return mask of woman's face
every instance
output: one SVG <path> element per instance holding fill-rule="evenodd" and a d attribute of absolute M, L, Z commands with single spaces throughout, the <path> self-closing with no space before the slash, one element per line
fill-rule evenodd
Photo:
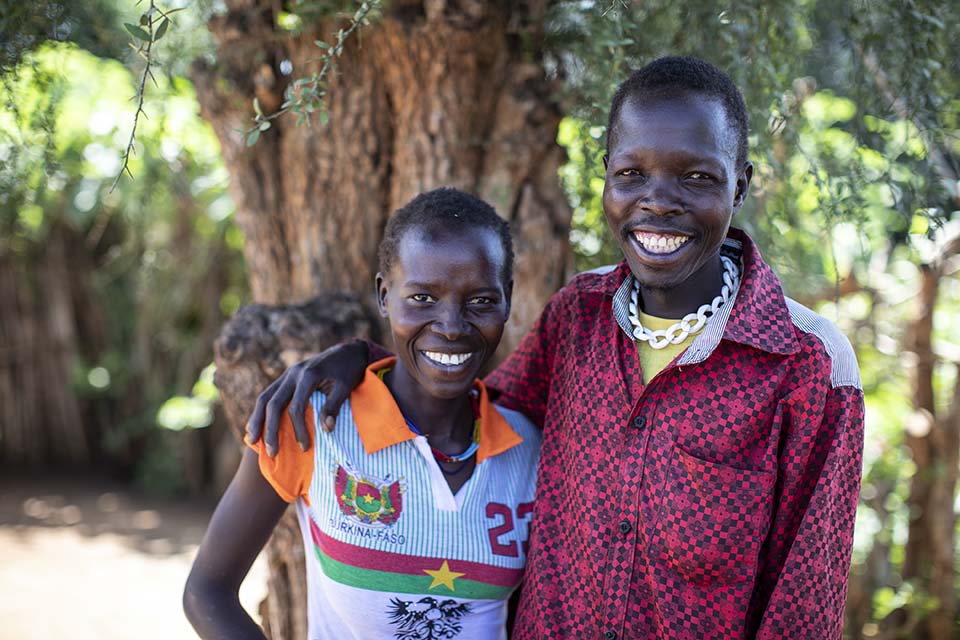
<path fill-rule="evenodd" d="M 414 226 L 402 236 L 397 249 L 397 256 L 389 273 L 376 275 L 380 313 L 388 318 L 398 360 L 393 379 L 405 386 L 412 382 L 431 398 L 450 399 L 466 394 L 485 363 L 496 350 L 509 314 L 512 283 L 504 282 L 504 251 L 498 234 L 494 230 L 477 227 L 462 235 L 442 232 L 429 235 Z"/>

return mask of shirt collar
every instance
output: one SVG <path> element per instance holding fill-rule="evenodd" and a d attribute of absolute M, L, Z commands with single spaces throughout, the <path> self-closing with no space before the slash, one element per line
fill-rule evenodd
<path fill-rule="evenodd" d="M 395 366 L 396 357 L 390 357 L 378 361 L 368 366 L 363 381 L 350 395 L 351 406 L 354 422 L 366 452 L 370 454 L 385 448 L 417 437 L 408 427 L 401 412 L 387 386 L 377 374 L 380 370 Z M 479 394 L 480 428 L 480 438 L 477 460 L 478 464 L 521 443 L 523 439 L 508 423 L 490 401 L 487 390 L 480 380 L 475 380 L 473 387 Z"/>
<path fill-rule="evenodd" d="M 742 230 L 731 228 L 720 251 L 741 265 L 741 280 L 738 288 L 728 302 L 721 307 L 676 364 L 683 365 L 703 361 L 715 350 L 721 339 L 738 342 L 767 352 L 784 355 L 796 352 L 799 347 L 788 308 L 778 279 L 762 258 L 751 238 Z M 612 309 L 617 323 L 633 341 L 632 327 L 629 318 L 629 305 L 634 278 L 624 260 L 598 284 L 613 295 Z"/>

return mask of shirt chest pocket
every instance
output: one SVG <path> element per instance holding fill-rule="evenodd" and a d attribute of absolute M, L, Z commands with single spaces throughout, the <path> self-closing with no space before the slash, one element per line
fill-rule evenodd
<path fill-rule="evenodd" d="M 759 551 L 769 526 L 769 516 L 775 477 L 773 472 L 743 470 L 697 458 L 675 446 L 669 465 L 654 537 L 655 544 L 652 550 L 664 564 L 688 582 L 699 585 L 726 584 L 752 579 L 755 573 Z"/>

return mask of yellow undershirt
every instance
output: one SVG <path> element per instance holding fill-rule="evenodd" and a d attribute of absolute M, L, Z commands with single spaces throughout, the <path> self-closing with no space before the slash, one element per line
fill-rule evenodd
<path fill-rule="evenodd" d="M 668 365 L 690 345 L 699 332 L 688 335 L 685 340 L 678 344 L 671 344 L 661 349 L 652 349 L 647 341 L 635 341 L 643 376 L 644 384 L 648 384 L 651 379 Z M 648 315 L 640 311 L 639 318 L 644 328 L 652 330 L 665 330 L 679 321 L 675 319 L 666 319 Z"/>

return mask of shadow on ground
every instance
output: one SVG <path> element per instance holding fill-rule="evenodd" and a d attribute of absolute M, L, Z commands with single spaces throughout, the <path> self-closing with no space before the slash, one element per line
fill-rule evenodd
<path fill-rule="evenodd" d="M 28 536 L 37 528 L 68 528 L 85 537 L 95 537 L 110 534 L 139 552 L 152 555 L 180 554 L 199 545 L 214 505 L 210 501 L 165 499 L 150 495 L 104 480 L 87 478 L 2 476 L 0 480 L 0 527 L 15 535 Z"/>

